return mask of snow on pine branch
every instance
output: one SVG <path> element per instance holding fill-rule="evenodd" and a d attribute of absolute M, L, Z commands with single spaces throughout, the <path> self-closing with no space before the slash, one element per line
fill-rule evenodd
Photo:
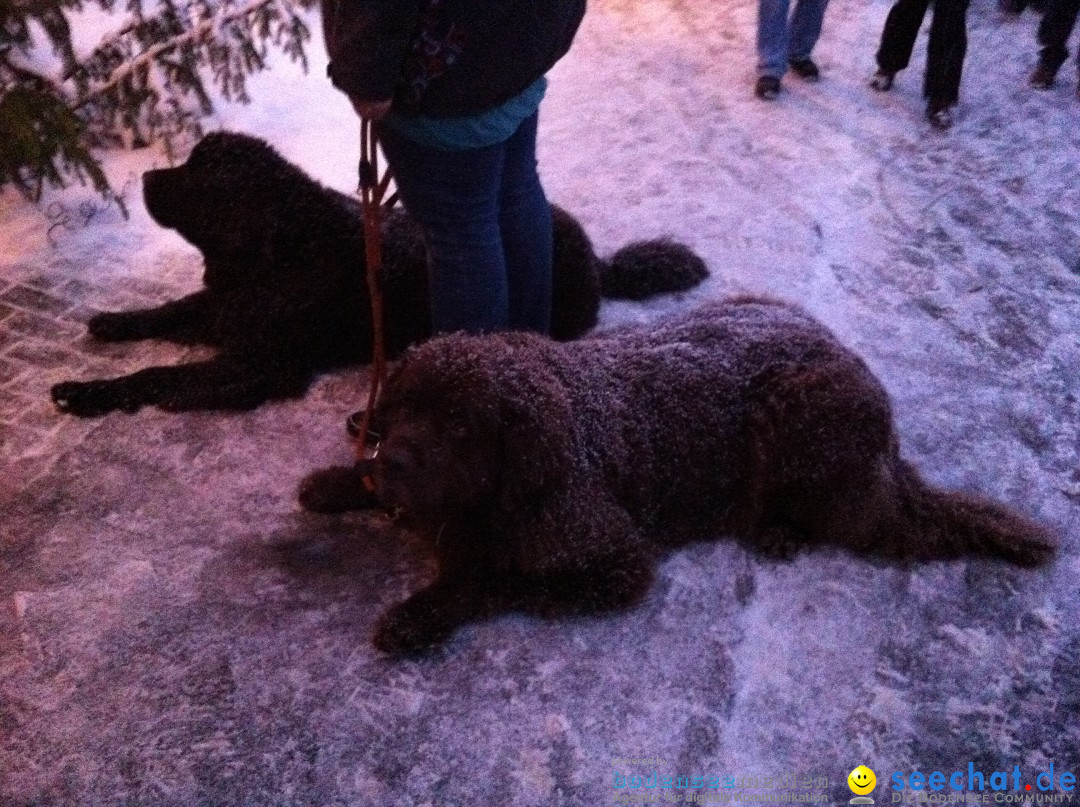
<path fill-rule="evenodd" d="M 247 102 L 246 77 L 265 68 L 271 46 L 306 65 L 304 46 L 310 35 L 302 15 L 314 0 L 157 0 L 152 4 L 137 0 L 128 0 L 122 10 L 111 0 L 0 0 L 0 138 L 16 145 L 0 158 L 0 184 L 12 182 L 33 198 L 39 197 L 43 184 L 63 185 L 71 179 L 89 180 L 100 190 L 107 187 L 91 148 L 120 145 L 132 147 L 163 140 L 169 150 L 178 135 L 199 135 L 199 120 L 211 111 L 213 96 Z M 84 57 L 72 46 L 72 31 L 89 16 L 83 5 L 103 10 L 90 24 L 107 32 Z M 45 43 L 34 41 L 44 32 Z"/>

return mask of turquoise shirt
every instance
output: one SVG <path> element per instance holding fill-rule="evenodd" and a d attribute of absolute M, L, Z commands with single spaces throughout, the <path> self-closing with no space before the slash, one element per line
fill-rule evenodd
<path fill-rule="evenodd" d="M 527 87 L 520 93 L 494 108 L 472 115 L 452 118 L 404 117 L 392 111 L 383 122 L 408 139 L 427 147 L 444 151 L 457 151 L 481 148 L 504 142 L 515 133 L 523 121 L 535 114 L 546 91 L 547 83 L 546 77 L 541 77 Z"/>

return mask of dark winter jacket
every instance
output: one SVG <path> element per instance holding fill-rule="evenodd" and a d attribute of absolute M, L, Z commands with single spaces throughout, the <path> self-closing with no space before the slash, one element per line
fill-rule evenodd
<path fill-rule="evenodd" d="M 323 30 L 330 61 L 327 71 L 335 87 L 362 101 L 394 100 L 394 108 L 401 114 L 422 114 L 435 117 L 456 117 L 480 112 L 507 101 L 545 73 L 569 48 L 585 11 L 586 0 L 322 0 Z"/>

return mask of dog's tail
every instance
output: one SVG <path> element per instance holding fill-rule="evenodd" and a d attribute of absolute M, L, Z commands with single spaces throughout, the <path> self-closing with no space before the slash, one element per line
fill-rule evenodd
<path fill-rule="evenodd" d="M 950 559 L 972 554 L 1001 558 L 1020 566 L 1031 567 L 1042 565 L 1052 561 L 1058 547 L 1057 541 L 1047 529 L 1023 517 L 1001 504 L 976 495 L 937 489 L 927 484 L 913 466 L 901 461 L 897 480 L 900 494 L 901 517 L 906 535 L 905 554 L 918 559 Z"/>
<path fill-rule="evenodd" d="M 635 300 L 642 300 L 656 295 L 689 290 L 701 283 L 709 274 L 705 261 L 688 247 L 668 239 L 657 239 L 632 243 L 616 251 L 609 260 L 601 263 L 600 272 L 601 293 L 604 297 Z"/>

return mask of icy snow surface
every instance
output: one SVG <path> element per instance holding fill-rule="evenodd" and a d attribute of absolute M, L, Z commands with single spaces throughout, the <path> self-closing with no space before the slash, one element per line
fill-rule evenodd
<path fill-rule="evenodd" d="M 128 192 L 131 220 L 106 209 L 87 226 L 55 227 L 11 193 L 0 196 L 0 497 L 0 803 L 10 805 L 596 805 L 614 803 L 614 772 L 749 777 L 798 772 L 829 780 L 812 792 L 846 803 L 846 773 L 860 763 L 878 771 L 877 802 L 888 800 L 891 771 L 1011 770 L 1080 772 L 1078 379 L 1080 374 L 1080 111 L 1071 61 L 1050 93 L 1028 89 L 1037 17 L 1003 18 L 989 0 L 974 1 L 958 125 L 946 135 L 929 130 L 919 97 L 926 39 L 890 94 L 876 95 L 865 87 L 888 3 L 834 0 L 817 53 L 825 78 L 815 86 L 789 76 L 776 103 L 752 98 L 754 5 L 750 0 L 593 0 L 576 46 L 554 72 L 541 117 L 541 169 L 550 197 L 579 216 L 604 254 L 634 238 L 667 235 L 689 243 L 708 260 L 714 279 L 685 298 L 605 306 L 604 322 L 642 321 L 733 291 L 765 292 L 802 303 L 866 358 L 893 395 L 904 452 L 936 483 L 986 492 L 1054 526 L 1065 544 L 1054 568 L 1029 573 L 984 560 L 899 568 L 820 551 L 777 564 L 723 542 L 670 556 L 648 601 L 631 613 L 566 622 L 505 617 L 463 630 L 445 651 L 419 661 L 389 662 L 367 643 L 375 616 L 422 583 L 431 570 L 413 542 L 369 517 L 321 518 L 297 511 L 294 485 L 307 470 L 348 459 L 341 418 L 362 400 L 358 371 L 323 377 L 306 398 L 242 414 L 142 412 L 86 422 L 58 415 L 46 397 L 50 383 L 178 361 L 192 352 L 169 345 L 92 346 L 80 325 L 92 311 L 154 303 L 197 288 L 198 254 L 149 220 L 139 200 L 138 174 L 164 159 L 155 151 L 110 156 L 108 171 Z M 213 124 L 259 134 L 325 183 L 352 189 L 357 127 L 347 102 L 329 87 L 317 45 L 308 76 L 287 64 L 252 82 L 250 107 L 221 107 Z M 52 196 L 77 219 L 80 192 Z M 727 792 L 775 794 L 758 780 Z"/>

